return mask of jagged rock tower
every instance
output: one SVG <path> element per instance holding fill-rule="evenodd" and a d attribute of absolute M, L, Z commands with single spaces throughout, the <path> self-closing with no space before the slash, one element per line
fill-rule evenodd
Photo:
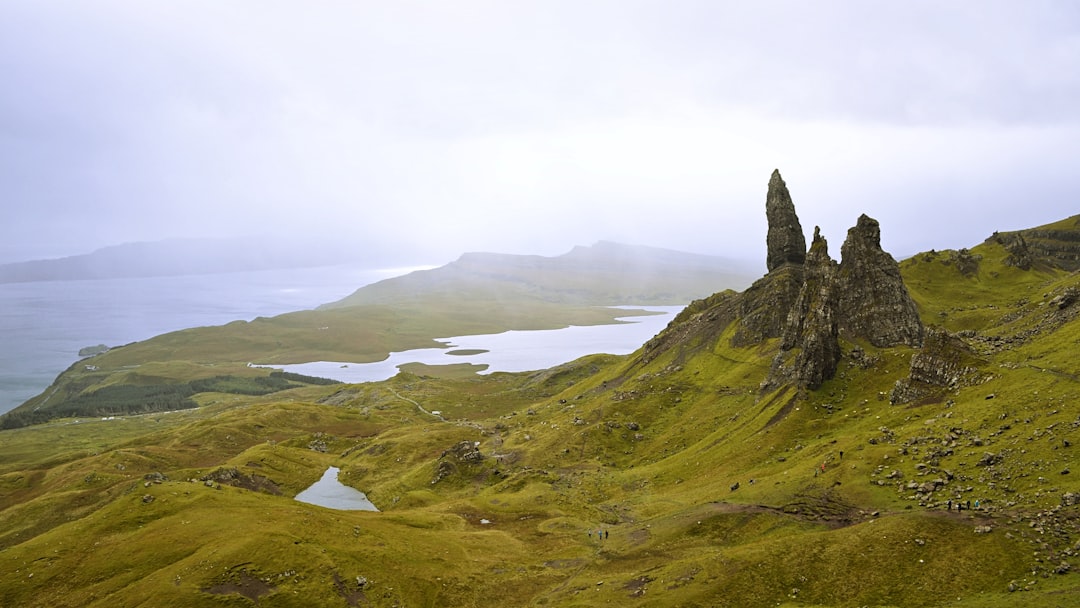
<path fill-rule="evenodd" d="M 806 258 L 806 245 L 805 238 L 788 189 L 778 170 L 774 170 L 770 179 L 766 200 L 766 215 L 768 223 L 767 244 L 767 270 L 770 272 L 786 264 L 802 265 Z"/>
<path fill-rule="evenodd" d="M 880 247 L 880 227 L 877 221 L 863 214 L 849 231 L 841 250 L 842 260 L 838 266 L 828 255 L 827 243 L 816 227 L 812 245 L 803 265 L 803 281 L 795 301 L 789 309 L 780 344 L 780 350 L 762 387 L 766 390 L 792 383 L 801 388 L 816 388 L 834 375 L 841 357 L 840 337 L 856 342 L 864 340 L 877 347 L 902 345 L 922 346 L 924 331 L 917 309 L 904 284 L 896 261 Z M 773 244 L 770 240 L 769 251 L 773 255 Z"/>
<path fill-rule="evenodd" d="M 801 387 L 816 388 L 834 375 L 841 356 L 841 351 L 838 338 L 836 280 L 837 264 L 829 257 L 827 242 L 820 234 L 820 229 L 815 227 L 813 240 L 805 262 L 804 281 L 798 296 L 787 317 L 787 322 L 780 341 L 780 351 L 774 361 L 769 376 L 763 384 L 763 389 L 793 383 Z"/>
<path fill-rule="evenodd" d="M 880 247 L 880 227 L 877 221 L 863 214 L 849 231 L 841 250 L 842 259 L 837 277 L 839 332 L 850 340 L 865 339 L 875 346 L 882 347 L 903 344 L 917 347 L 922 345 L 924 330 L 915 304 L 908 292 L 901 276 L 897 262 Z"/>
<path fill-rule="evenodd" d="M 805 248 L 805 238 L 788 189 L 778 170 L 772 173 L 766 198 L 767 236 L 767 274 L 742 293 L 722 292 L 690 304 L 662 333 L 647 343 L 640 362 L 648 362 L 670 348 L 685 349 L 681 355 L 704 347 L 734 324 L 730 342 L 733 347 L 757 346 L 770 339 L 779 338 L 779 351 L 761 388 L 765 391 L 785 386 L 814 389 L 834 376 L 842 356 L 841 339 L 881 347 L 904 345 L 919 347 L 923 342 L 924 330 L 915 305 L 902 280 L 897 262 L 880 247 L 880 228 L 877 221 L 863 214 L 849 231 L 841 250 L 842 261 L 838 264 L 829 256 L 827 242 L 816 227 L 809 253 Z"/>
<path fill-rule="evenodd" d="M 803 281 L 803 267 L 806 257 L 805 238 L 788 189 L 778 170 L 774 170 L 770 179 L 766 200 L 766 215 L 768 223 L 766 264 L 768 273 L 745 291 L 738 307 L 738 316 L 741 322 L 734 335 L 732 343 L 736 346 L 746 346 L 780 336 L 787 318 L 787 312 L 794 303 Z"/>

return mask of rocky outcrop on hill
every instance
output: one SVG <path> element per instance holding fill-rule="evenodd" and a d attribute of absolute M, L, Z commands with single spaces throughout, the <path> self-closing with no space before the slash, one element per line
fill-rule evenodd
<path fill-rule="evenodd" d="M 739 323 L 732 338 L 732 346 L 742 347 L 758 344 L 768 339 L 780 337 L 786 322 L 789 311 L 797 299 L 804 279 L 802 264 L 787 264 L 776 269 L 757 281 L 749 288 L 741 294 L 737 306 L 737 316 Z"/>
<path fill-rule="evenodd" d="M 740 347 L 759 343 L 767 339 L 780 337 L 787 319 L 788 312 L 794 304 L 803 283 L 803 267 L 806 257 L 805 238 L 789 192 L 778 170 L 774 170 L 769 183 L 766 201 L 766 215 L 768 223 L 767 242 L 767 274 L 752 285 L 743 293 L 738 304 L 738 317 L 741 321 L 732 339 L 732 344 Z"/>
<path fill-rule="evenodd" d="M 767 270 L 770 272 L 786 264 L 803 265 L 806 255 L 806 245 L 805 238 L 788 189 L 778 170 L 774 170 L 769 183 L 766 202 L 766 215 L 768 223 L 767 244 Z"/>
<path fill-rule="evenodd" d="M 981 362 L 963 340 L 942 329 L 932 328 L 926 331 L 924 347 L 911 358 L 909 377 L 897 381 L 890 395 L 890 403 L 895 404 L 910 403 L 924 399 L 938 397 L 946 390 L 977 384 L 984 379 L 978 367 Z"/>
<path fill-rule="evenodd" d="M 840 337 L 856 342 L 864 341 L 879 347 L 902 345 L 921 346 L 924 332 L 915 304 L 904 285 L 897 262 L 881 248 L 879 222 L 863 214 L 849 231 L 841 250 L 842 259 L 839 265 L 829 256 L 827 242 L 817 228 L 809 252 L 804 252 L 805 240 L 789 192 L 778 171 L 773 172 L 766 201 L 766 215 L 769 223 L 767 241 L 767 267 L 770 271 L 741 294 L 720 294 L 693 303 L 663 332 L 646 345 L 642 361 L 652 360 L 662 352 L 677 345 L 702 347 L 723 333 L 732 323 L 736 323 L 730 342 L 735 347 L 751 346 L 779 337 L 779 351 L 766 378 L 761 384 L 763 391 L 793 384 L 801 388 L 816 388 L 835 374 L 841 356 Z"/>
<path fill-rule="evenodd" d="M 905 286 L 896 261 L 880 247 L 880 227 L 877 221 L 863 214 L 849 231 L 841 250 L 842 259 L 837 277 L 838 309 L 838 322 L 841 335 L 851 339 L 864 339 L 879 347 L 900 345 L 921 346 L 923 339 L 923 327 L 916 307 Z"/>
<path fill-rule="evenodd" d="M 765 389 L 792 383 L 813 389 L 834 375 L 841 356 L 836 317 L 836 262 L 828 255 L 827 242 L 820 234 L 819 228 L 815 227 L 814 237 L 804 267 L 804 281 L 794 305 L 790 309 L 780 343 L 780 351 L 774 360 L 769 376 L 763 385 Z"/>
<path fill-rule="evenodd" d="M 1026 270 L 1039 265 L 1071 271 L 1080 270 L 1080 214 L 1057 223 L 1030 229 L 1011 232 L 996 232 L 986 241 L 1002 245 L 1009 253 L 1006 263 Z"/>
<path fill-rule="evenodd" d="M 797 299 L 789 310 L 779 352 L 762 387 L 766 390 L 789 384 L 814 389 L 834 375 L 841 357 L 840 336 L 852 341 L 864 340 L 878 347 L 901 345 L 922 346 L 923 327 L 915 305 L 905 287 L 896 261 L 880 247 L 880 228 L 878 222 L 864 214 L 850 230 L 841 250 L 843 259 L 838 266 L 829 256 L 826 242 L 817 228 L 803 270 L 803 282 Z"/>

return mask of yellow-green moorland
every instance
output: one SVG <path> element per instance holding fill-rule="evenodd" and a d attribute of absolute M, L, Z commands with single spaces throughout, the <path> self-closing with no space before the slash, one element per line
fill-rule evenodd
<path fill-rule="evenodd" d="M 915 348 L 846 343 L 837 374 L 814 391 L 760 389 L 778 347 L 775 340 L 739 349 L 730 345 L 732 328 L 674 349 L 621 357 L 595 355 L 538 373 L 438 376 L 419 368 L 378 384 L 297 386 L 265 395 L 198 391 L 195 409 L 110 419 L 64 420 L 0 432 L 0 601 L 5 606 L 1015 606 L 1080 605 L 1080 468 L 1073 472 L 1080 435 L 1079 303 L 1068 302 L 1080 287 L 1080 275 L 1050 268 L 1009 266 L 1002 244 L 990 241 L 971 250 L 978 267 L 960 265 L 950 251 L 914 256 L 900 267 L 925 324 L 952 332 L 967 344 L 965 380 L 906 405 L 889 401 L 895 383 L 908 375 Z M 366 492 L 381 512 L 331 510 L 292 499 L 333 465 L 342 482 Z"/>

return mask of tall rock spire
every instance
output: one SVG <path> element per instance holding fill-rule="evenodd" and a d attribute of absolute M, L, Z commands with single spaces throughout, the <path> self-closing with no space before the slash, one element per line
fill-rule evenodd
<path fill-rule="evenodd" d="M 803 264 L 806 257 L 806 241 L 790 195 L 785 183 L 777 169 L 773 172 L 769 183 L 766 204 L 766 214 L 768 223 L 767 244 L 767 268 L 769 272 L 786 264 Z"/>
<path fill-rule="evenodd" d="M 812 389 L 820 387 L 823 382 L 833 377 L 841 357 L 836 316 L 835 274 L 837 264 L 829 257 L 827 241 L 820 234 L 819 228 L 815 227 L 813 241 L 805 260 L 803 285 L 788 315 L 785 327 L 781 336 L 780 350 L 762 387 L 766 390 L 790 383 Z"/>
<path fill-rule="evenodd" d="M 917 309 L 906 288 L 897 263 L 880 245 L 880 227 L 878 221 L 863 214 L 849 231 L 841 250 L 842 257 L 838 273 L 838 305 L 840 332 L 850 338 L 863 338 L 878 347 L 902 344 L 913 346 L 922 346 L 924 330 Z"/>

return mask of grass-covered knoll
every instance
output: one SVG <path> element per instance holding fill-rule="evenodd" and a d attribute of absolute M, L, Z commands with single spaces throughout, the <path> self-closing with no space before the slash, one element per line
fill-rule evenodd
<path fill-rule="evenodd" d="M 206 391 L 193 396 L 198 409 L 110 420 L 66 421 L 0 433 L 0 597 L 17 606 L 218 605 L 301 606 L 606 606 L 1066 606 L 1080 604 L 1080 485 L 1074 452 L 1080 444 L 1080 374 L 1074 357 L 1080 338 L 1080 274 L 1045 268 L 1020 269 L 1009 265 L 999 243 L 986 243 L 966 253 L 983 257 L 962 273 L 948 252 L 905 261 L 901 269 L 925 320 L 964 345 L 949 362 L 975 371 L 913 403 L 891 403 L 893 389 L 925 352 L 905 346 L 883 348 L 845 342 L 837 374 L 816 390 L 760 389 L 778 347 L 775 339 L 744 347 L 732 347 L 733 326 L 700 332 L 668 349 L 663 338 L 630 357 L 592 356 L 541 372 L 446 378 L 406 372 L 386 382 L 327 386 L 310 384 L 262 396 Z M 381 513 L 332 511 L 291 500 L 330 466 L 341 467 L 340 480 L 367 493 Z M 709 310 L 727 301 L 723 295 L 698 305 L 668 328 L 707 327 Z"/>

